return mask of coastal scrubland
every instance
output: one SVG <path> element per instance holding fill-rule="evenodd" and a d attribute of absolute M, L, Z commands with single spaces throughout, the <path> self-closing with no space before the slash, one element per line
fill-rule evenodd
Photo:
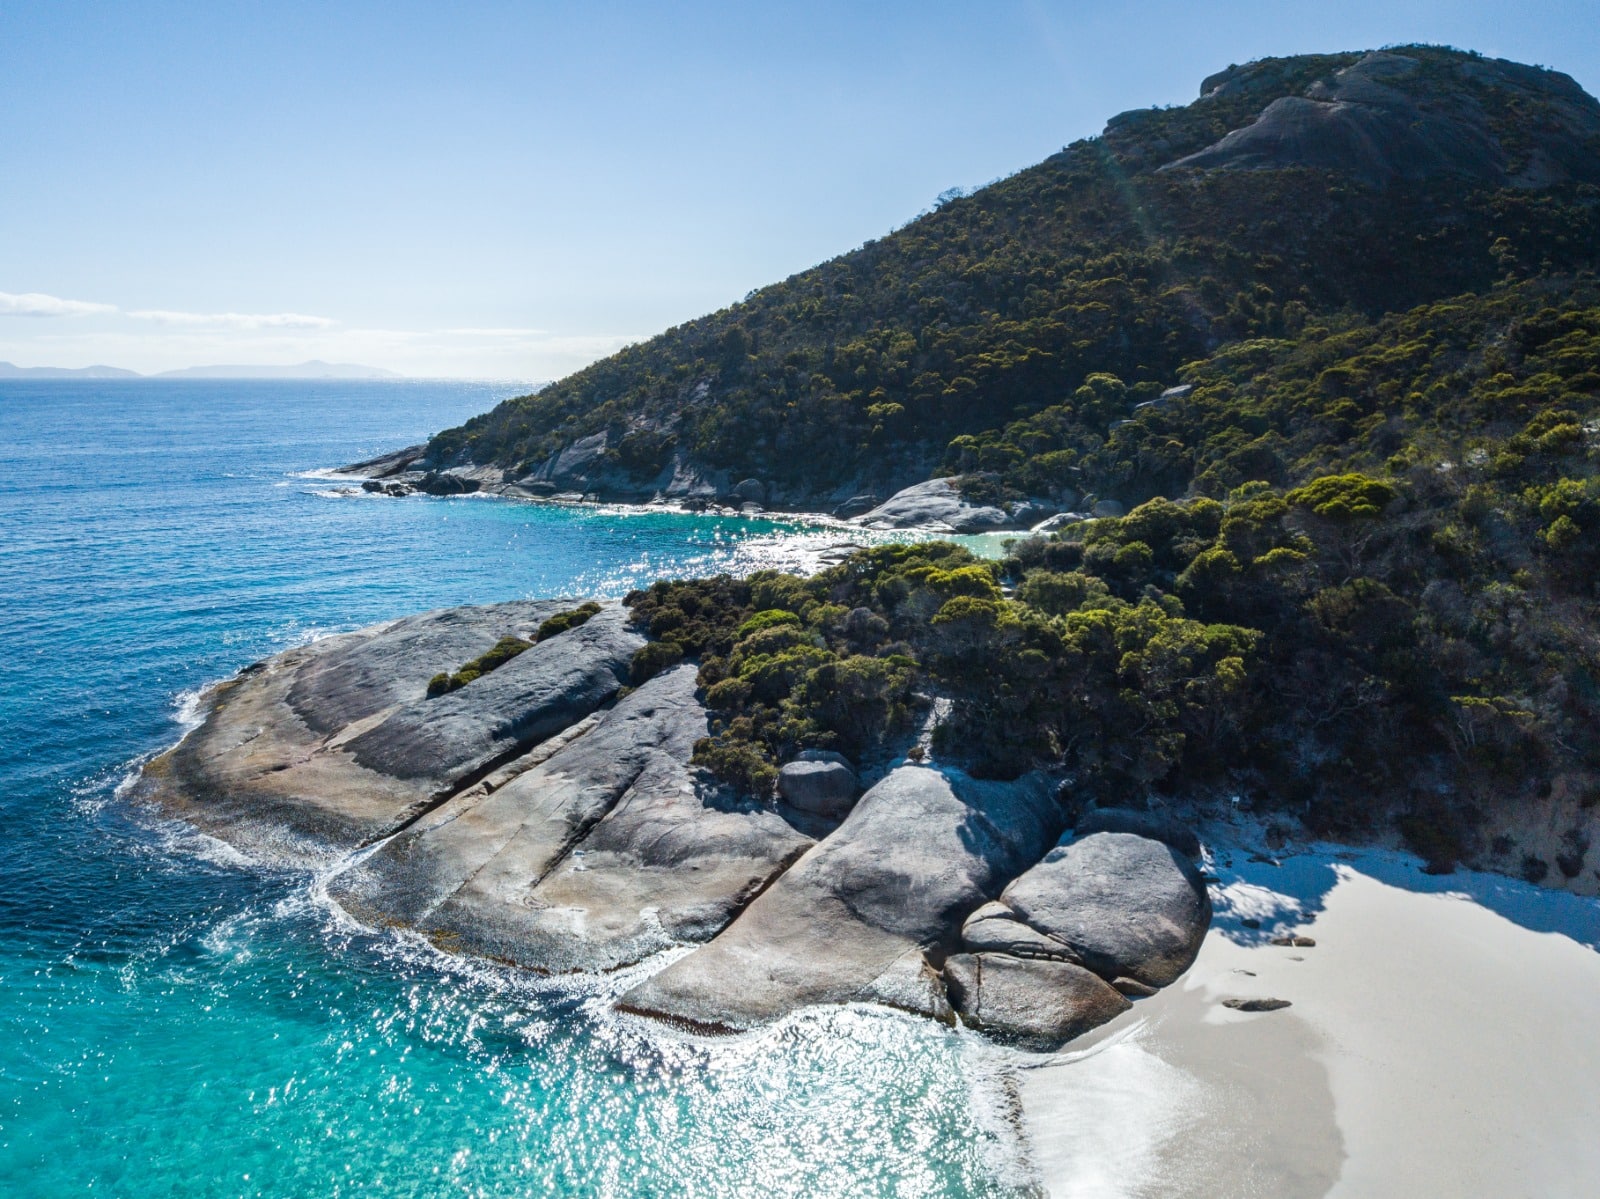
<path fill-rule="evenodd" d="M 1053 764 L 1103 803 L 1211 789 L 1297 816 L 1314 832 L 1345 833 L 1392 825 L 1440 867 L 1468 851 L 1494 811 L 1550 797 L 1581 813 L 1600 801 L 1600 625 L 1595 618 L 1600 451 L 1600 106 L 1564 75 L 1447 49 L 1412 45 L 1389 51 L 1262 60 L 1208 77 L 1195 104 L 1127 113 L 1041 164 L 939 206 L 895 233 L 612 357 L 433 439 L 428 464 L 498 464 L 513 479 L 588 438 L 598 487 L 685 470 L 755 479 L 795 507 L 944 474 L 973 502 L 1087 507 L 1086 497 L 1113 499 L 1124 512 L 1016 542 L 1003 563 L 984 563 L 949 544 L 871 548 L 811 579 L 775 575 L 661 583 L 629 599 L 652 639 L 635 661 L 636 678 L 691 658 L 716 719 L 697 756 L 726 780 L 763 792 L 780 762 L 802 747 L 866 754 L 907 734 L 941 700 L 934 748 L 992 776 Z M 1588 847 L 1576 822 L 1562 850 L 1511 860 L 1528 877 L 1582 872 Z"/>

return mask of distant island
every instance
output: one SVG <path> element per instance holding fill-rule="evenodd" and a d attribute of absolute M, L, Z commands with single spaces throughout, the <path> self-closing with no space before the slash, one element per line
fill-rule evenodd
<path fill-rule="evenodd" d="M 396 379 L 404 377 L 386 369 L 359 364 L 329 363 L 318 359 L 292 365 L 258 365 L 224 364 L 188 367 L 146 375 L 131 370 L 103 365 L 96 365 L 80 368 L 46 367 L 20 367 L 8 362 L 0 362 L 0 379 L 122 379 L 145 378 L 230 379 Z"/>

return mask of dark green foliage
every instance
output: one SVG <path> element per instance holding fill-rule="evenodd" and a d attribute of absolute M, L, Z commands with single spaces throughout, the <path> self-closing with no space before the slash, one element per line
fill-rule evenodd
<path fill-rule="evenodd" d="M 493 671 L 531 647 L 534 643 L 512 636 L 504 636 L 489 651 L 464 665 L 453 673 L 441 673 L 433 676 L 428 685 L 427 696 L 433 698 L 460 689 L 483 675 Z"/>
<path fill-rule="evenodd" d="M 601 611 L 601 606 L 591 600 L 574 609 L 557 614 L 549 618 L 540 625 L 535 636 L 536 643 L 586 623 L 593 616 Z"/>

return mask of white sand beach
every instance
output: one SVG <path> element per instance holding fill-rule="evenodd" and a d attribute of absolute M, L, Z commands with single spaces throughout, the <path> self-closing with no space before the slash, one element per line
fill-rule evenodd
<path fill-rule="evenodd" d="M 1217 918 L 1195 966 L 1182 981 L 1061 1054 L 1021 1070 L 1020 1091 L 1032 1162 L 1053 1199 L 1117 1196 L 1295 1197 L 1308 1196 L 1573 1197 L 1600 1194 L 1600 902 L 1490 874 L 1425 875 L 1416 860 L 1394 852 L 1324 851 L 1282 857 L 1281 864 L 1250 860 L 1248 851 L 1221 851 L 1214 865 Z M 1288 999 L 1289 1008 L 1247 1014 L 1222 1006 L 1225 998 Z M 1315 946 L 1282 947 L 1269 942 L 1287 932 L 1312 937 Z"/>

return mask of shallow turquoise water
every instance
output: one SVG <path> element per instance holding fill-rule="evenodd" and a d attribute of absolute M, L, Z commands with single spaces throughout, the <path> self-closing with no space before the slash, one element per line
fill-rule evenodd
<path fill-rule="evenodd" d="M 133 764 L 178 737 L 184 701 L 205 683 L 301 639 L 428 607 L 550 594 L 615 595 L 654 576 L 789 562 L 808 535 L 786 523 L 565 509 L 476 499 L 394 501 L 340 496 L 304 472 L 398 446 L 482 410 L 512 390 L 476 383 L 0 383 L 0 1102 L 0 1194 L 13 1195 L 979 1195 L 1012 1193 L 1014 1148 L 992 1108 L 991 1052 L 971 1039 L 885 1012 L 816 1011 L 748 1039 L 696 1040 L 609 1014 L 605 998 L 625 980 L 556 984 L 442 956 L 414 942 L 349 926 L 319 898 L 316 879 L 251 867 L 218 845 L 136 810 L 115 793 Z"/>

